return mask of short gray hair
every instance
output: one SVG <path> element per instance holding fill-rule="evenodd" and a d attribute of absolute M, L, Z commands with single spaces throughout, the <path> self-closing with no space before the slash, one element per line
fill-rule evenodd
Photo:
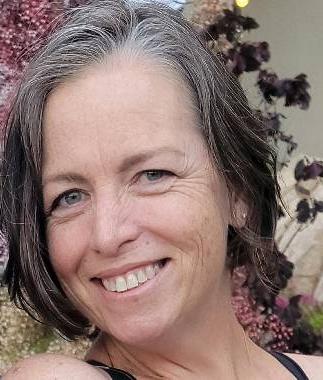
<path fill-rule="evenodd" d="M 62 290 L 51 265 L 48 255 L 45 229 L 46 225 L 42 201 L 41 176 L 42 154 L 42 126 L 43 110 L 48 96 L 59 84 L 68 80 L 92 64 L 103 64 L 107 56 L 124 52 L 131 54 L 148 56 L 174 72 L 183 80 L 193 97 L 198 115 L 199 125 L 216 168 L 222 173 L 231 191 L 237 193 L 246 203 L 248 210 L 245 227 L 241 229 L 229 228 L 228 247 L 228 264 L 230 268 L 243 263 L 251 265 L 256 269 L 261 279 L 267 282 L 271 274 L 269 263 L 273 262 L 273 236 L 276 224 L 279 189 L 276 178 L 275 154 L 267 143 L 264 129 L 249 107 L 245 96 L 236 78 L 229 73 L 218 56 L 209 51 L 205 43 L 178 11 L 154 2 L 138 3 L 121 0 L 96 0 L 67 13 L 64 20 L 31 62 L 22 81 L 7 121 L 3 161 L 1 169 L 0 228 L 5 233 L 9 246 L 9 259 L 5 280 L 12 298 L 35 318 L 39 318 L 70 338 L 85 334 L 90 323 L 75 309 Z"/>

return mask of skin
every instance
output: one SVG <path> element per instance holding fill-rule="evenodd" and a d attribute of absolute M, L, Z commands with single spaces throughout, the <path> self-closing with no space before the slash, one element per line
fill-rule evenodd
<path fill-rule="evenodd" d="M 57 196 L 68 189 L 79 188 L 86 195 L 72 207 L 61 206 L 54 210 L 48 219 L 48 242 L 51 261 L 67 293 L 86 316 L 104 331 L 126 343 L 145 347 L 147 343 L 159 341 L 164 331 L 177 329 L 177 323 L 187 316 L 186 324 L 202 305 L 208 306 L 212 289 L 221 288 L 225 277 L 222 271 L 214 275 L 214 268 L 223 268 L 229 206 L 226 188 L 219 178 L 212 178 L 202 137 L 195 125 L 193 112 L 181 102 L 181 94 L 164 75 L 158 77 L 147 69 L 130 90 L 129 80 L 140 73 L 127 66 L 115 72 L 103 67 L 84 73 L 83 78 L 60 87 L 48 102 L 45 118 L 44 202 L 47 209 Z M 130 264 L 153 262 L 166 257 L 170 258 L 167 276 L 157 287 L 139 296 L 106 299 L 109 295 L 91 280 L 102 271 Z M 152 152 L 151 158 L 133 166 L 127 166 L 120 172 L 120 167 L 125 159 L 142 152 Z M 48 178 L 65 173 L 74 173 L 83 177 L 84 181 L 47 182 Z M 150 182 L 143 170 L 160 169 L 175 173 Z M 162 152 L 166 148 L 180 153 Z M 95 99 L 88 95 L 97 93 Z M 184 112 L 177 113 L 184 105 Z M 64 105 L 72 109 L 61 109 Z"/>
<path fill-rule="evenodd" d="M 120 56 L 111 58 L 104 64 L 89 68 L 75 78 L 61 85 L 51 94 L 45 107 L 43 180 L 44 202 L 48 215 L 47 233 L 50 258 L 55 271 L 67 295 L 82 313 L 101 329 L 102 333 L 86 357 L 130 371 L 139 380 L 163 377 L 169 379 L 273 379 L 290 380 L 294 377 L 270 355 L 253 344 L 244 334 L 234 315 L 231 305 L 230 275 L 225 265 L 228 224 L 243 226 L 244 204 L 235 196 L 230 197 L 225 182 L 213 167 L 207 153 L 206 145 L 198 128 L 198 122 L 188 90 L 175 75 L 146 59 L 131 59 Z M 104 271 L 119 270 L 126 265 L 152 262 L 168 258 L 167 264 L 155 278 L 145 285 L 127 293 L 116 294 L 106 291 L 97 279 Z M 37 370 L 37 359 L 22 372 L 28 380 L 28 369 Z M 67 362 L 73 372 L 81 373 L 78 362 Z M 93 372 L 90 377 L 95 379 L 103 374 L 79 361 Z M 48 368 L 58 366 L 55 358 L 48 361 Z M 133 156 L 144 153 L 149 155 L 139 161 Z M 60 197 L 65 191 L 73 191 L 69 197 Z"/>
<path fill-rule="evenodd" d="M 4 375 L 3 380 L 62 380 L 67 378 L 66 373 L 69 380 L 104 380 L 111 379 L 110 376 L 93 367 L 88 365 L 84 362 L 64 355 L 54 354 L 40 354 L 20 361 Z"/>

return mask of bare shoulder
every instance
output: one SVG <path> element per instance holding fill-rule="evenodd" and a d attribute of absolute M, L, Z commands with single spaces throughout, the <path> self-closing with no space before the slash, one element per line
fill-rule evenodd
<path fill-rule="evenodd" d="M 67 378 L 70 380 L 86 380 L 90 379 L 95 380 L 111 380 L 110 376 L 102 371 L 91 366 L 85 362 L 71 357 L 57 354 L 39 354 L 26 359 L 24 359 L 18 362 L 4 375 L 3 380 L 66 380 Z"/>
<path fill-rule="evenodd" d="M 308 377 L 312 380 L 322 380 L 323 378 L 323 356 L 301 355 L 303 354 L 291 354 L 289 353 L 285 355 L 287 355 L 291 358 L 297 363 L 298 363 Z"/>

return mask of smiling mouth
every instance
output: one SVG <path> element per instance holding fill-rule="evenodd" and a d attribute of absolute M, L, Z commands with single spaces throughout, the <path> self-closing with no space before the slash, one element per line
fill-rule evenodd
<path fill-rule="evenodd" d="M 119 293 L 126 292 L 130 290 L 141 286 L 156 277 L 161 270 L 166 264 L 170 259 L 163 259 L 151 264 L 140 267 L 128 272 L 123 275 L 116 276 L 108 279 L 102 279 L 100 280 L 106 291 Z"/>

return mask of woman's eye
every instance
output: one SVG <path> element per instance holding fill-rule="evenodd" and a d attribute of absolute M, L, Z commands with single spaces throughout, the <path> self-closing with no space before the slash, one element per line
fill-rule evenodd
<path fill-rule="evenodd" d="M 147 179 L 149 182 L 155 182 L 166 176 L 172 175 L 171 174 L 171 173 L 164 170 L 148 170 L 143 173 L 144 177 L 145 175 Z"/>
<path fill-rule="evenodd" d="M 175 174 L 169 171 L 165 170 L 153 169 L 145 170 L 138 174 L 136 182 L 144 192 L 148 191 L 149 192 L 157 192 L 155 191 L 161 192 L 166 191 L 172 183 L 170 180 L 171 178 L 175 179 Z"/>
<path fill-rule="evenodd" d="M 65 195 L 61 198 L 60 203 L 64 203 L 69 206 L 72 206 L 82 200 L 82 195 L 80 192 L 74 191 Z"/>
<path fill-rule="evenodd" d="M 65 192 L 55 199 L 52 206 L 52 210 L 59 208 L 67 208 L 75 206 L 77 204 L 82 201 L 86 195 L 82 192 L 78 190 L 73 190 Z"/>

